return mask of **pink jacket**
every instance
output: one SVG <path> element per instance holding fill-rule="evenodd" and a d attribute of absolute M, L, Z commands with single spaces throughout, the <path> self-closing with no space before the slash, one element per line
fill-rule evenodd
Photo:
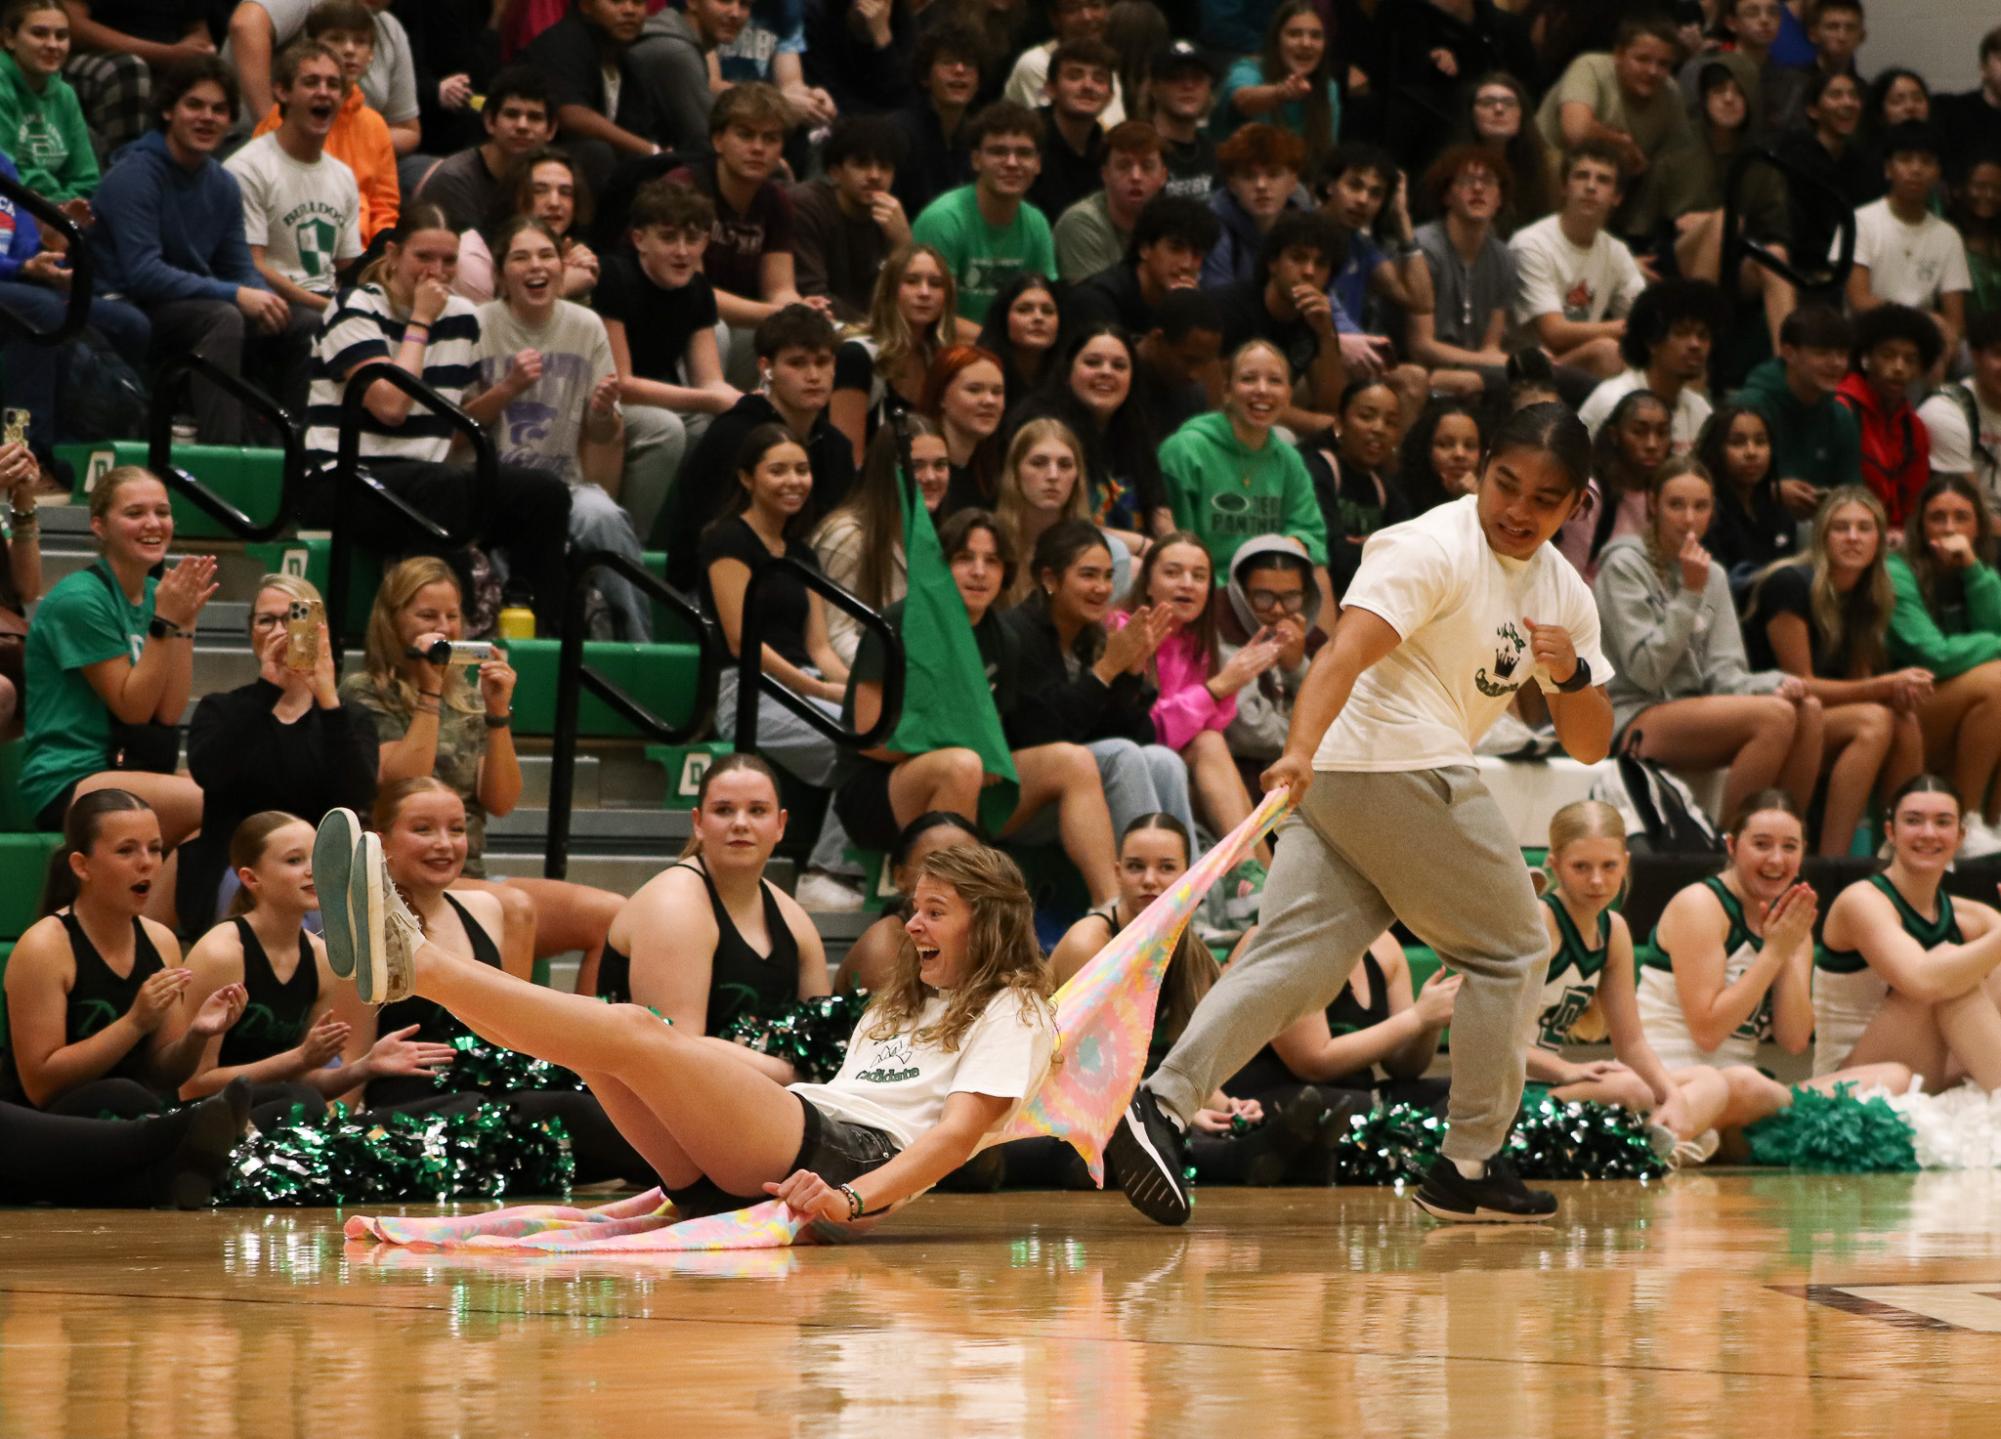
<path fill-rule="evenodd" d="M 1206 685 L 1212 673 L 1208 658 L 1198 652 L 1199 637 L 1191 630 L 1181 630 L 1169 635 L 1155 655 L 1155 667 L 1159 696 L 1150 710 L 1159 742 L 1179 753 L 1204 730 L 1224 731 L 1235 720 L 1237 709 L 1235 695 L 1219 701 Z M 1108 617 L 1108 627 L 1116 631 L 1127 623 L 1130 615 L 1121 611 Z"/>

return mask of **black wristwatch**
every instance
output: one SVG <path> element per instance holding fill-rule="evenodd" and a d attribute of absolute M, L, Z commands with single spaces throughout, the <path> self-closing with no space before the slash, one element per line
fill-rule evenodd
<path fill-rule="evenodd" d="M 171 621 L 155 616 L 149 623 L 148 632 L 151 637 L 157 639 L 192 638 L 192 633 L 183 629 Z"/>
<path fill-rule="evenodd" d="M 489 714 L 484 715 L 485 726 L 489 731 L 512 728 L 512 713 L 511 708 L 506 715 L 500 716 Z"/>
<path fill-rule="evenodd" d="M 1592 685 L 1591 671 L 1587 660 L 1579 656 L 1573 674 L 1568 680 L 1557 684 L 1558 692 L 1567 694 L 1577 692 Z"/>

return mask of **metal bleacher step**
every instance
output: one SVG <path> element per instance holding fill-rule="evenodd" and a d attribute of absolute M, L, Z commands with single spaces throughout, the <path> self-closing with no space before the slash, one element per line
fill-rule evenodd
<path fill-rule="evenodd" d="M 655 808 L 588 806 L 578 804 L 571 813 L 569 831 L 573 849 L 590 852 L 628 850 L 657 851 L 669 847 L 677 852 L 691 830 L 688 812 Z M 546 806 L 523 805 L 501 817 L 488 817 L 487 836 L 489 847 L 512 849 L 533 847 L 539 854 L 548 834 L 548 810 Z"/>

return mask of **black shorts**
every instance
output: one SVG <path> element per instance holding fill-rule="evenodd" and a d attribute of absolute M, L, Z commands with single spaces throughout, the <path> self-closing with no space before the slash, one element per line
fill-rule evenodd
<path fill-rule="evenodd" d="M 862 758 L 834 793 L 832 806 L 851 840 L 859 847 L 883 851 L 893 848 L 900 830 L 890 798 L 890 778 L 896 766 Z"/>
<path fill-rule="evenodd" d="M 826 1114 L 802 1096 L 796 1095 L 803 1108 L 804 1131 L 800 1148 L 791 1172 L 809 1171 L 831 1186 L 847 1184 L 892 1159 L 901 1149 L 895 1138 L 882 1130 L 856 1124 Z"/>

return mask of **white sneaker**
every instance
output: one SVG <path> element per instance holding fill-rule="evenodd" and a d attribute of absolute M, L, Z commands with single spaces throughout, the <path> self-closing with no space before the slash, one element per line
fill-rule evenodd
<path fill-rule="evenodd" d="M 2001 853 L 2001 833 L 1987 823 L 1982 815 L 1974 812 L 1963 819 L 1963 835 L 1957 854 L 1957 859 L 1970 861 L 1987 858 Z"/>
<path fill-rule="evenodd" d="M 379 1005 L 406 998 L 414 991 L 414 951 L 423 940 L 421 925 L 389 877 L 379 838 L 372 832 L 361 835 L 353 859 L 349 896 L 354 933 L 355 978 L 359 995 L 364 1004 Z"/>
<path fill-rule="evenodd" d="M 795 885 L 794 898 L 809 913 L 841 913 L 858 911 L 863 907 L 864 897 L 860 890 L 823 871 L 807 871 Z"/>

